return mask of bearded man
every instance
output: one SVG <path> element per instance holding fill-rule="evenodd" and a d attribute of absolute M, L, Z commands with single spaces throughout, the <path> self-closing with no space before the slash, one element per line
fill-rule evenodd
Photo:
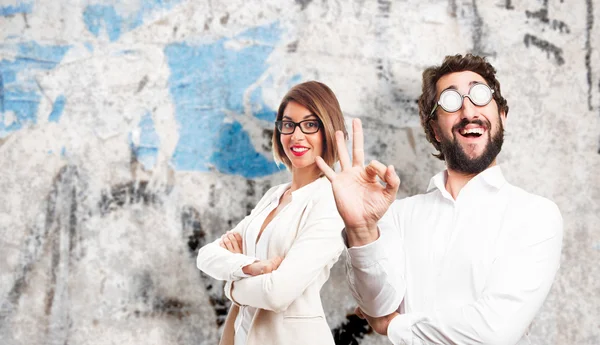
<path fill-rule="evenodd" d="M 507 182 L 495 160 L 502 147 L 504 126 L 508 111 L 507 102 L 502 96 L 494 67 L 482 57 L 467 54 L 446 57 L 441 65 L 423 71 L 423 87 L 419 102 L 420 119 L 428 139 L 438 152 L 435 156 L 445 161 L 447 169 L 431 178 L 427 193 L 395 201 L 400 181 L 393 167 L 374 161 L 364 168 L 362 125 L 358 119 L 354 121 L 353 158 L 350 162 L 341 132 L 336 137 L 342 172 L 336 173 L 320 159 L 316 162 L 332 183 L 338 210 L 345 223 L 344 237 L 348 253 L 348 281 L 359 306 L 356 311 L 359 316 L 366 318 L 376 332 L 385 335 L 395 344 L 529 344 L 527 333 L 530 324 L 544 302 L 559 267 L 563 228 L 561 213 L 552 201 L 525 191 Z M 385 186 L 378 183 L 378 177 L 385 182 Z"/>

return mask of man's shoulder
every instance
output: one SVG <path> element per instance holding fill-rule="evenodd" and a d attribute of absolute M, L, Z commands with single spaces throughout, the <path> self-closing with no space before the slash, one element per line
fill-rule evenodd
<path fill-rule="evenodd" d="M 509 199 L 509 205 L 515 208 L 519 208 L 525 211 L 535 210 L 537 213 L 548 214 L 548 212 L 560 214 L 559 208 L 555 202 L 548 198 L 528 191 L 520 187 L 507 183 L 506 185 L 506 189 Z"/>

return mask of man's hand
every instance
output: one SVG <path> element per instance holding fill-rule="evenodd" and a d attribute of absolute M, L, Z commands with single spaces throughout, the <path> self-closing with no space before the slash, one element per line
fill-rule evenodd
<path fill-rule="evenodd" d="M 233 253 L 238 253 L 243 254 L 243 241 L 241 235 L 238 233 L 229 231 L 222 236 L 220 242 L 219 240 L 219 245 Z"/>
<path fill-rule="evenodd" d="M 401 181 L 391 165 L 387 167 L 378 161 L 372 161 L 368 166 L 364 167 L 364 142 L 361 121 L 355 118 L 352 123 L 353 127 L 353 158 L 351 164 L 342 131 L 336 131 L 336 146 L 342 171 L 336 174 L 320 157 L 316 157 L 316 163 L 331 182 L 338 211 L 345 224 L 350 247 L 368 244 L 378 238 L 377 223 L 395 199 Z M 378 180 L 377 176 L 387 185 L 383 186 Z"/>
<path fill-rule="evenodd" d="M 362 319 L 366 319 L 373 330 L 377 333 L 383 335 L 387 335 L 388 327 L 393 318 L 399 315 L 399 313 L 395 312 L 385 316 L 379 317 L 372 317 L 362 312 L 361 308 L 356 306 L 355 313 L 358 317 Z"/>
<path fill-rule="evenodd" d="M 253 276 L 270 273 L 278 268 L 284 258 L 277 256 L 271 259 L 256 261 L 254 263 L 247 265 L 242 268 L 242 271 L 246 274 Z"/>

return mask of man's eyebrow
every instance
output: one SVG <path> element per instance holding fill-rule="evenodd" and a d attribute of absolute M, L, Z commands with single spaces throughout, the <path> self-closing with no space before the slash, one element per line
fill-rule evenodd
<path fill-rule="evenodd" d="M 481 81 L 475 80 L 474 80 L 469 83 L 469 87 L 471 87 L 476 84 L 480 84 L 479 83 L 487 85 L 486 83 Z M 442 90 L 442 92 L 450 89 L 454 90 L 458 90 L 458 87 L 455 85 L 451 85 Z"/>

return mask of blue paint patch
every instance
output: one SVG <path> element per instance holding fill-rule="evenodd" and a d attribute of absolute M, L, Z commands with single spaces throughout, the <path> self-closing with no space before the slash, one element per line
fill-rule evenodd
<path fill-rule="evenodd" d="M 64 95 L 60 95 L 55 99 L 52 110 L 51 114 L 49 116 L 48 121 L 51 122 L 58 122 L 63 112 L 66 101 Z"/>
<path fill-rule="evenodd" d="M 262 88 L 257 88 L 251 95 L 250 101 L 252 108 L 253 115 L 257 118 L 262 120 L 271 122 L 275 121 L 276 115 L 276 110 L 272 109 L 263 102 Z"/>
<path fill-rule="evenodd" d="M 104 28 L 108 35 L 110 41 L 114 41 L 120 37 L 121 33 L 122 19 L 116 12 L 113 6 L 103 5 L 91 5 L 84 8 L 83 15 L 84 22 L 89 31 L 97 37 L 100 35 L 101 28 Z"/>
<path fill-rule="evenodd" d="M 224 38 L 211 44 L 196 46 L 180 43 L 168 45 L 165 50 L 171 72 L 169 87 L 176 111 L 176 117 L 180 127 L 180 137 L 171 161 L 176 170 L 210 171 L 212 166 L 222 173 L 237 174 L 250 178 L 269 175 L 280 170 L 274 162 L 256 151 L 246 130 L 238 122 L 228 123 L 224 121 L 227 111 L 243 114 L 243 93 L 264 74 L 268 67 L 266 61 L 278 42 L 282 31 L 277 22 L 270 25 L 250 29 L 233 38 Z M 253 115 L 258 118 L 272 120 L 275 112 L 262 101 L 262 92 L 259 88 L 253 96 Z M 225 47 L 228 41 L 246 40 L 250 38 L 258 44 L 250 44 L 238 50 L 231 50 Z"/>
<path fill-rule="evenodd" d="M 4 6 L 0 6 L 0 16 L 5 17 L 9 16 L 13 16 L 17 14 L 28 14 L 32 12 L 33 3 L 31 2 L 22 2 L 13 6 L 13 5 Z"/>
<path fill-rule="evenodd" d="M 139 144 L 134 144 L 130 137 L 130 144 L 137 161 L 141 163 L 147 171 L 153 169 L 156 164 L 158 152 L 160 145 L 160 139 L 157 134 L 151 114 L 147 113 L 142 118 L 139 123 L 140 133 Z"/>
<path fill-rule="evenodd" d="M 253 149 L 248 134 L 239 123 L 235 122 L 236 123 L 223 125 L 220 129 L 219 140 L 217 144 L 218 149 L 213 151 L 210 160 L 220 172 L 230 174 L 241 175 L 247 178 L 253 178 L 260 177 L 280 170 L 275 163 Z"/>
<path fill-rule="evenodd" d="M 37 122 L 37 113 L 41 95 L 38 85 L 34 78 L 35 71 L 51 70 L 60 62 L 70 47 L 66 46 L 42 46 L 35 42 L 27 42 L 13 45 L 3 44 L 2 48 L 12 48 L 16 57 L 11 60 L 6 59 L 0 60 L 0 110 L 1 114 L 0 129 L 0 139 L 28 124 L 33 124 Z M 6 116 L 12 116 L 13 120 L 8 120 Z M 18 78 L 21 73 L 24 77 Z"/>
<path fill-rule="evenodd" d="M 83 12 L 83 20 L 88 30 L 98 38 L 103 30 L 106 32 L 110 41 L 115 41 L 124 33 L 132 30 L 142 25 L 145 17 L 154 11 L 164 9 L 169 9 L 176 4 L 183 0 L 164 1 L 160 0 L 140 0 L 138 10 L 125 16 L 120 15 L 114 5 L 97 4 L 87 5 Z"/>

